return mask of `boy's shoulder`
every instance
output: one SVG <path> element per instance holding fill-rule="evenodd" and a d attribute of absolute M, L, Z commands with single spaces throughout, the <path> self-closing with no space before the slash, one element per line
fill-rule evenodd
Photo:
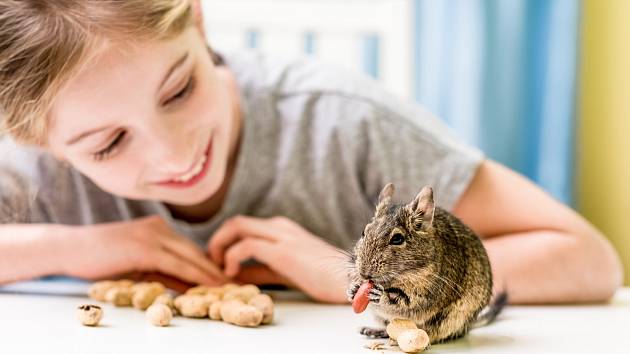
<path fill-rule="evenodd" d="M 43 160 L 47 160 L 46 155 L 40 150 L 34 147 L 18 144 L 8 136 L 2 136 L 0 139 L 0 169 L 9 170 L 13 173 L 17 174 L 26 178 L 34 179 L 38 175 L 37 166 L 41 163 L 48 163 Z"/>
<path fill-rule="evenodd" d="M 47 152 L 37 147 L 19 144 L 6 135 L 0 138 L 0 169 L 19 177 L 23 183 L 39 193 L 54 193 L 58 192 L 58 187 L 63 183 L 71 183 L 69 177 L 76 173 L 72 171 L 69 165 L 60 162 Z"/>
<path fill-rule="evenodd" d="M 226 60 L 231 70 L 235 75 L 241 89 L 247 93 L 267 92 L 279 99 L 290 99 L 296 97 L 315 96 L 327 98 L 338 98 L 343 100 L 376 105 L 386 105 L 393 98 L 377 81 L 362 73 L 308 56 L 288 57 L 252 50 L 243 50 L 226 54 Z"/>
<path fill-rule="evenodd" d="M 308 56 L 294 57 L 287 57 L 255 50 L 241 50 L 225 54 L 226 63 L 235 76 L 242 95 L 248 100 L 253 101 L 252 97 L 263 97 L 272 101 L 279 116 L 289 121 L 301 120 L 325 121 L 357 128 L 357 124 L 387 123 L 405 127 L 417 128 L 421 125 L 433 126 L 436 118 L 421 106 L 413 102 L 399 98 L 388 92 L 381 83 L 362 73 Z"/>

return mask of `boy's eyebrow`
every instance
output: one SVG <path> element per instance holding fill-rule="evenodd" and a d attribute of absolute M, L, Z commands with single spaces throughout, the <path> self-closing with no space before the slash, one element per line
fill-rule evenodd
<path fill-rule="evenodd" d="M 188 57 L 189 56 L 189 52 L 187 52 L 175 62 L 168 71 L 164 77 L 158 88 L 158 92 L 175 70 L 176 69 L 182 65 Z"/>
<path fill-rule="evenodd" d="M 110 127 L 102 127 L 100 128 L 94 129 L 86 131 L 70 139 L 66 142 L 66 145 L 71 145 L 76 143 L 89 135 L 108 129 Z"/>
<path fill-rule="evenodd" d="M 176 69 L 182 65 L 189 56 L 189 52 L 187 52 L 177 60 L 170 68 L 167 72 L 160 84 L 158 90 L 162 87 Z M 110 127 L 103 127 L 84 132 L 70 139 L 66 143 L 66 145 L 71 145 L 76 143 L 89 135 L 108 129 Z"/>

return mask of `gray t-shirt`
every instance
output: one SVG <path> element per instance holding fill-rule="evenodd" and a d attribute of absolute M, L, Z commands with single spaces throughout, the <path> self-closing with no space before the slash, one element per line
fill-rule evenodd
<path fill-rule="evenodd" d="M 434 189 L 436 204 L 451 210 L 469 183 L 484 156 L 479 150 L 459 142 L 444 124 L 417 105 L 399 100 L 389 95 L 372 79 L 342 71 L 312 59 L 285 60 L 257 52 L 245 51 L 226 56 L 226 62 L 235 75 L 240 89 L 243 115 L 243 135 L 235 172 L 224 204 L 216 215 L 206 222 L 194 224 L 174 219 L 164 204 L 157 201 L 123 199 L 104 192 L 78 172 L 35 150 L 14 146 L 9 140 L 0 144 L 0 159 L 7 169 L 20 176 L 21 181 L 10 181 L 6 173 L 0 176 L 0 201 L 29 200 L 30 210 L 26 222 L 46 222 L 78 225 L 125 220 L 159 213 L 181 233 L 204 245 L 212 234 L 227 218 L 240 214 L 259 217 L 286 216 L 338 247 L 350 248 L 372 216 L 379 192 L 388 181 L 396 185 L 395 201 L 407 202 L 417 194 L 424 185 L 431 185 Z M 12 184 L 31 186 L 28 194 L 15 194 L 15 188 L 6 188 Z"/>

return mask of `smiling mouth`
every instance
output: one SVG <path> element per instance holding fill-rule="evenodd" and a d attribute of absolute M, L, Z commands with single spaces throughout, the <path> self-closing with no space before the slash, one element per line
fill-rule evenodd
<path fill-rule="evenodd" d="M 157 184 L 168 187 L 181 188 L 185 188 L 194 185 L 202 179 L 207 173 L 211 164 L 211 160 L 212 144 L 213 140 L 211 136 L 208 144 L 206 150 L 205 148 L 204 153 L 190 170 L 184 174 L 177 177 Z"/>
<path fill-rule="evenodd" d="M 186 182 L 188 181 L 199 174 L 202 170 L 204 166 L 207 159 L 205 153 L 204 153 L 192 169 L 187 173 L 183 175 L 172 180 L 172 181 L 177 182 Z"/>

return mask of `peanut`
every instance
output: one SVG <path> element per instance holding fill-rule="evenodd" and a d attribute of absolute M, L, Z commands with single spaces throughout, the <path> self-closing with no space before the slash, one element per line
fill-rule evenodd
<path fill-rule="evenodd" d="M 152 282 L 141 286 L 137 286 L 133 294 L 132 301 L 133 307 L 138 309 L 145 310 L 152 304 L 157 297 L 165 292 L 165 287 L 160 283 L 156 282 Z"/>
<path fill-rule="evenodd" d="M 206 295 L 206 294 L 208 291 L 208 287 L 203 285 L 198 286 L 194 287 L 188 289 L 185 293 L 185 295 Z"/>
<path fill-rule="evenodd" d="M 209 309 L 209 318 L 213 320 L 222 320 L 221 313 L 220 315 L 221 307 L 223 302 L 221 301 L 217 301 L 212 303 Z"/>
<path fill-rule="evenodd" d="M 259 288 L 252 284 L 240 286 L 235 284 L 228 284 L 218 287 L 198 286 L 191 288 L 184 294 L 174 299 L 160 282 L 141 282 L 135 283 L 130 280 L 124 279 L 116 281 L 103 281 L 92 284 L 89 290 L 89 296 L 97 300 L 110 302 L 117 306 L 126 306 L 133 305 L 136 309 L 147 310 L 146 317 L 151 323 L 157 326 L 168 326 L 177 310 L 184 316 L 197 318 L 208 317 L 214 320 L 222 320 L 228 323 L 240 326 L 251 327 L 272 323 L 274 315 L 274 306 L 272 298 L 266 294 L 262 294 Z M 96 326 L 100 320 L 102 315 L 102 309 L 94 305 L 83 305 L 76 311 L 83 325 Z"/>
<path fill-rule="evenodd" d="M 147 282 L 140 282 L 133 284 L 131 287 L 131 289 L 134 294 L 139 290 L 143 288 L 146 288 L 151 283 Z"/>
<path fill-rule="evenodd" d="M 103 311 L 100 306 L 87 304 L 88 305 L 82 305 L 77 308 L 77 316 L 81 323 L 86 326 L 97 326 L 101 320 Z"/>
<path fill-rule="evenodd" d="M 91 285 L 88 290 L 88 296 L 92 299 L 104 302 L 107 291 L 116 286 L 116 282 L 114 281 L 107 280 L 103 281 L 96 282 Z"/>
<path fill-rule="evenodd" d="M 132 280 L 126 279 L 116 280 L 116 286 L 119 287 L 130 288 L 136 283 Z"/>
<path fill-rule="evenodd" d="M 410 320 L 397 318 L 398 319 L 392 319 L 386 327 L 386 331 L 390 338 L 397 340 L 398 336 L 403 330 L 410 329 L 417 329 L 416 323 Z"/>
<path fill-rule="evenodd" d="M 233 288 L 227 290 L 223 296 L 222 300 L 232 300 L 237 299 L 242 301 L 246 303 L 252 298 L 260 293 L 260 289 L 254 285 L 251 284 Z"/>
<path fill-rule="evenodd" d="M 221 288 L 224 292 L 226 292 L 233 289 L 238 288 L 239 286 L 238 284 L 230 283 L 226 283 L 228 284 L 224 284 Z"/>
<path fill-rule="evenodd" d="M 165 289 L 164 285 L 159 282 L 139 282 L 132 285 L 131 288 L 134 294 L 138 291 L 149 287 L 153 287 Z"/>
<path fill-rule="evenodd" d="M 218 295 L 217 294 L 208 292 L 204 296 L 203 294 L 204 299 L 210 303 L 210 304 L 215 302 L 221 300 L 221 297 Z"/>
<path fill-rule="evenodd" d="M 228 300 L 223 303 L 221 307 L 220 312 L 223 321 L 240 326 L 249 327 L 254 327 L 261 324 L 263 316 L 262 312 L 256 308 L 250 305 L 245 305 L 241 300 Z"/>
<path fill-rule="evenodd" d="M 115 286 L 107 291 L 105 296 L 105 300 L 117 306 L 131 306 L 132 302 L 132 292 L 130 287 L 123 287 Z"/>
<path fill-rule="evenodd" d="M 173 317 L 172 309 L 164 304 L 156 303 L 147 308 L 146 316 L 150 323 L 156 326 L 168 326 Z"/>
<path fill-rule="evenodd" d="M 200 295 L 181 295 L 176 298 L 174 302 L 175 306 L 180 314 L 186 317 L 200 318 L 208 316 L 208 312 L 210 305 L 210 301 L 206 300 L 204 296 Z"/>
<path fill-rule="evenodd" d="M 222 298 L 224 293 L 228 290 L 239 287 L 234 284 L 227 284 L 221 287 L 210 287 L 202 285 L 190 288 L 185 293 L 185 295 L 213 295 L 217 296 L 219 300 Z"/>
<path fill-rule="evenodd" d="M 428 346 L 430 341 L 428 334 L 424 330 L 420 329 L 406 329 L 401 332 L 398 337 L 397 341 L 399 346 L 401 350 L 408 353 L 413 353 L 418 352 L 424 350 Z"/>
<path fill-rule="evenodd" d="M 174 304 L 174 300 L 172 296 L 168 293 L 164 293 L 164 294 L 159 295 L 154 301 L 152 305 L 158 304 L 162 304 L 168 306 L 171 310 L 174 315 L 176 313 L 176 309 Z"/>
<path fill-rule="evenodd" d="M 213 294 L 215 295 L 220 299 L 218 300 L 222 299 L 223 296 L 225 292 L 226 291 L 224 287 L 209 287 L 207 290 L 206 296 L 207 295 Z"/>
<path fill-rule="evenodd" d="M 261 311 L 263 315 L 262 324 L 270 324 L 273 320 L 274 306 L 273 302 L 271 298 L 268 294 L 258 294 L 253 297 L 249 300 L 248 304 L 255 307 Z"/>

